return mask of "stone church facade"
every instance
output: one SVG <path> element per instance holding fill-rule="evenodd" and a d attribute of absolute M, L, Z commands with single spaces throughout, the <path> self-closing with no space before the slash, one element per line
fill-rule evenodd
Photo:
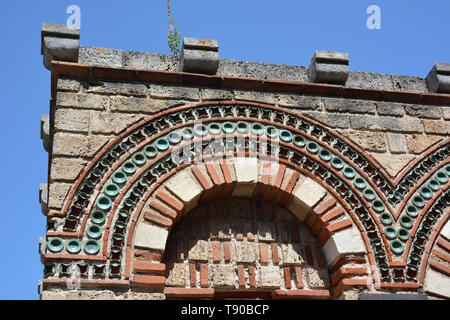
<path fill-rule="evenodd" d="M 280 65 L 220 59 L 218 41 L 185 38 L 180 59 L 165 55 L 80 46 L 80 31 L 62 26 L 44 24 L 42 30 L 42 51 L 45 66 L 51 71 L 50 113 L 41 117 L 41 137 L 49 158 L 48 182 L 39 186 L 42 211 L 47 218 L 47 233 L 40 239 L 39 248 L 44 271 L 39 286 L 40 299 L 359 299 L 381 294 L 391 299 L 405 293 L 409 298 L 444 299 L 450 298 L 450 181 L 450 64 L 436 63 L 426 78 L 349 71 L 349 54 L 317 50 L 308 67 Z"/>

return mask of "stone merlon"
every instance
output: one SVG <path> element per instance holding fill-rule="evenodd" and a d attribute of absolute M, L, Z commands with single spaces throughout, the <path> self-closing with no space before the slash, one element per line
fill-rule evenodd
<path fill-rule="evenodd" d="M 51 61 L 53 60 L 71 62 L 78 62 L 79 49 L 80 45 L 80 29 L 76 28 L 72 28 L 62 25 L 47 24 L 45 22 L 42 26 L 41 35 L 41 53 L 44 59 L 44 64 L 47 69 L 51 70 Z"/>

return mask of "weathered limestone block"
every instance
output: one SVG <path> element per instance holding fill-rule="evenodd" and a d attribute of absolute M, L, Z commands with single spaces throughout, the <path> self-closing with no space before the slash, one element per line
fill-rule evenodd
<path fill-rule="evenodd" d="M 278 288 L 281 286 L 281 282 L 282 280 L 280 272 L 280 268 L 276 266 L 261 266 L 259 270 L 260 274 L 258 286 L 262 288 Z"/>
<path fill-rule="evenodd" d="M 306 273 L 309 285 L 312 288 L 328 288 L 329 286 L 329 277 L 327 269 L 323 268 L 311 267 L 307 267 L 306 269 Z"/>
<path fill-rule="evenodd" d="M 226 76 L 251 78 L 290 81 L 305 82 L 307 81 L 307 72 L 305 66 L 297 66 L 267 63 L 246 61 L 222 59 L 219 62 L 219 68 L 217 72 L 218 75 Z"/>
<path fill-rule="evenodd" d="M 208 89 L 204 88 L 206 89 L 201 89 L 201 95 L 202 101 L 211 100 L 232 100 L 233 96 L 233 92 L 230 90 L 222 89 L 224 90 L 216 89 Z"/>
<path fill-rule="evenodd" d="M 380 152 L 386 152 L 387 148 L 386 137 L 385 133 L 357 131 L 351 131 L 349 132 L 343 132 L 343 135 L 349 138 L 367 151 Z"/>
<path fill-rule="evenodd" d="M 155 84 L 151 84 L 149 90 L 149 96 L 153 98 L 164 99 L 181 99 L 195 101 L 199 100 L 200 94 L 200 89 L 192 87 L 181 86 L 161 85 Z"/>
<path fill-rule="evenodd" d="M 148 90 L 146 86 L 142 84 L 131 83 L 101 82 L 97 82 L 93 83 L 89 83 L 89 87 L 85 91 L 89 93 L 104 94 L 115 95 L 134 96 L 143 97 L 147 96 Z"/>
<path fill-rule="evenodd" d="M 391 153 L 397 154 L 400 153 L 405 153 L 407 150 L 406 142 L 405 137 L 403 134 L 398 134 L 388 133 L 388 136 L 387 134 L 390 149 Z"/>
<path fill-rule="evenodd" d="M 360 72 L 350 71 L 346 84 L 347 87 L 360 88 L 371 88 L 392 90 L 394 89 L 391 76 L 386 74 L 382 74 L 366 72 Z"/>
<path fill-rule="evenodd" d="M 217 265 L 213 265 L 210 267 L 211 273 L 211 278 L 214 287 L 234 287 L 235 285 L 236 273 L 234 265 L 218 264 Z"/>
<path fill-rule="evenodd" d="M 113 67 L 122 67 L 122 60 L 123 51 L 116 49 L 110 49 L 94 47 L 85 47 L 81 46 L 79 52 L 79 63 L 83 64 L 104 66 Z"/>
<path fill-rule="evenodd" d="M 154 70 L 169 71 L 174 72 L 178 71 L 178 60 L 172 55 L 155 53 L 127 51 L 123 53 L 123 67 L 129 67 L 139 69 L 149 69 Z"/>
<path fill-rule="evenodd" d="M 311 118 L 321 122 L 331 128 L 336 128 L 345 129 L 350 127 L 350 118 L 348 114 L 331 113 L 323 112 L 310 111 L 306 111 L 302 113 Z"/>
<path fill-rule="evenodd" d="M 286 265 L 300 265 L 304 263 L 305 262 L 303 256 L 304 256 L 303 251 L 303 250 L 300 244 L 293 244 L 290 243 L 286 244 L 282 244 L 281 246 L 281 250 L 283 259 L 283 263 Z"/>
<path fill-rule="evenodd" d="M 166 280 L 166 285 L 168 286 L 185 287 L 186 283 L 186 274 L 187 274 L 185 265 L 182 263 L 174 263 L 172 267 L 168 269 L 170 270 Z"/>
<path fill-rule="evenodd" d="M 326 190 L 316 182 L 309 178 L 306 178 L 304 182 L 297 184 L 292 193 L 293 198 L 288 208 L 300 221 L 304 221 L 306 216 L 315 204 L 319 202 L 326 194 Z"/>
<path fill-rule="evenodd" d="M 60 108 L 55 111 L 55 119 L 54 117 L 55 125 L 55 129 L 59 131 L 65 131 L 80 132 L 87 133 L 89 130 L 89 113 L 81 110 Z"/>
<path fill-rule="evenodd" d="M 406 165 L 412 161 L 415 157 L 414 155 L 402 154 L 388 154 L 370 153 L 371 156 L 375 158 L 387 172 L 391 177 L 395 177 Z"/>
<path fill-rule="evenodd" d="M 91 157 L 103 146 L 112 138 L 106 136 L 96 135 L 87 136 L 78 134 L 64 133 L 55 133 L 53 141 L 53 155 L 56 156 L 63 155 L 63 156 L 86 157 Z"/>
<path fill-rule="evenodd" d="M 393 75 L 391 76 L 395 91 L 396 90 L 403 90 L 419 92 L 426 92 L 428 91 L 425 79 L 411 76 L 401 76 Z"/>
<path fill-rule="evenodd" d="M 143 118 L 143 116 L 141 115 L 129 113 L 110 113 L 99 111 L 90 110 L 89 115 L 89 128 L 92 133 L 106 134 L 119 133 L 128 128 Z"/>
<path fill-rule="evenodd" d="M 350 117 L 351 127 L 356 130 L 386 131 L 406 133 L 412 133 L 423 132 L 423 128 L 422 121 L 418 119 L 405 117 L 400 119 L 396 118 L 375 116 L 357 115 L 353 115 Z"/>
<path fill-rule="evenodd" d="M 86 165 L 87 161 L 77 158 L 66 158 L 54 157 L 52 161 L 50 169 L 50 180 L 75 180 L 81 172 Z"/>
<path fill-rule="evenodd" d="M 58 91 L 78 92 L 80 90 L 81 86 L 80 82 L 76 80 L 72 79 L 58 78 L 57 83 L 57 87 Z"/>
<path fill-rule="evenodd" d="M 385 116 L 395 116 L 400 117 L 404 115 L 405 113 L 404 107 L 402 103 L 382 102 L 378 101 L 377 103 L 376 101 L 378 115 Z"/>
<path fill-rule="evenodd" d="M 409 115 L 416 117 L 423 118 L 435 119 L 439 119 L 442 117 L 442 113 L 440 108 L 435 106 L 410 104 L 412 105 L 406 105 L 405 108 L 406 114 Z"/>
<path fill-rule="evenodd" d="M 336 233 L 331 236 L 322 248 L 328 264 L 330 266 L 338 259 L 342 256 L 349 254 L 358 254 L 365 253 L 366 249 L 364 243 L 358 230 L 356 227 L 343 230 Z"/>
<path fill-rule="evenodd" d="M 450 93 L 450 63 L 436 63 L 430 71 L 426 78 L 427 85 L 430 92 L 445 93 Z"/>
<path fill-rule="evenodd" d="M 234 259 L 236 262 L 247 263 L 253 263 L 256 261 L 257 255 L 257 249 L 256 245 L 252 242 L 234 242 Z"/>
<path fill-rule="evenodd" d="M 209 257 L 210 254 L 208 241 L 203 240 L 200 240 L 196 241 L 190 241 L 190 249 L 188 253 L 188 258 L 189 260 L 200 261 L 208 261 Z"/>
<path fill-rule="evenodd" d="M 50 184 L 48 198 L 48 207 L 51 209 L 57 209 L 57 210 L 61 209 L 63 205 L 67 195 L 72 186 L 72 184 L 64 183 L 60 183 L 54 182 Z"/>
<path fill-rule="evenodd" d="M 138 224 L 137 229 L 135 233 L 135 238 L 134 242 L 135 246 L 144 248 L 160 250 L 164 250 L 165 248 L 168 235 L 168 231 L 165 229 L 147 224 L 142 222 Z"/>
<path fill-rule="evenodd" d="M 185 212 L 188 212 L 197 206 L 198 201 L 203 190 L 196 180 L 190 173 L 186 171 L 182 171 L 169 181 L 166 185 L 167 189 L 168 189 L 183 201 L 185 205 Z"/>
<path fill-rule="evenodd" d="M 375 114 L 376 106 L 373 101 L 359 100 L 352 100 L 341 98 L 325 98 L 324 101 L 326 111 L 335 112 L 345 112 L 354 113 L 371 114 Z"/>
<path fill-rule="evenodd" d="M 70 107 L 77 108 L 90 109 L 105 110 L 109 105 L 109 97 L 104 95 L 99 95 L 91 93 L 85 94 L 86 93 L 63 92 L 58 92 L 56 96 L 56 105 L 62 107 Z"/>
<path fill-rule="evenodd" d="M 316 51 L 314 55 L 308 68 L 309 81 L 314 82 L 329 83 L 345 85 L 349 74 L 349 55 L 346 53 L 342 53 L 326 51 Z"/>
<path fill-rule="evenodd" d="M 446 135 L 450 134 L 450 122 L 446 121 L 434 120 L 424 120 L 423 122 L 424 128 L 424 132 L 428 134 L 441 134 Z"/>
<path fill-rule="evenodd" d="M 442 136 L 423 135 L 417 134 L 415 135 L 407 135 L 405 136 L 408 152 L 412 154 L 420 154 L 425 151 L 425 150 L 439 141 L 442 140 Z"/>

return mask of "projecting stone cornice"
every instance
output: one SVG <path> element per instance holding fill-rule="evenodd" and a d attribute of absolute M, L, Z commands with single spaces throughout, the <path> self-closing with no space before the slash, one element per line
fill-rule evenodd
<path fill-rule="evenodd" d="M 98 66 L 66 62 L 52 61 L 51 68 L 55 79 L 59 76 L 68 76 L 82 78 L 88 78 L 93 80 L 102 79 L 137 82 L 151 82 L 167 84 L 198 86 L 212 88 L 231 89 L 254 90 L 262 92 L 270 92 L 312 95 L 391 102 L 432 105 L 450 105 L 450 94 L 417 92 L 409 91 L 372 89 L 368 88 L 352 88 L 339 85 L 262 79 L 241 77 L 232 77 L 216 75 L 208 75 L 180 72 L 157 71 L 153 70 L 120 67 Z"/>

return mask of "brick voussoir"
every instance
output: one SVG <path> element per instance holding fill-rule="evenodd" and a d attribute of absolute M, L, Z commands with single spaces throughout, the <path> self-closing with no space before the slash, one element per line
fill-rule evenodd
<path fill-rule="evenodd" d="M 132 286 L 145 287 L 154 290 L 158 292 L 163 292 L 166 280 L 167 279 L 163 276 L 145 275 L 134 275 L 132 281 Z"/>
<path fill-rule="evenodd" d="M 134 264 L 133 269 L 135 272 L 152 274 L 159 275 L 164 275 L 166 269 L 166 265 L 162 263 L 155 263 L 137 260 Z"/>

